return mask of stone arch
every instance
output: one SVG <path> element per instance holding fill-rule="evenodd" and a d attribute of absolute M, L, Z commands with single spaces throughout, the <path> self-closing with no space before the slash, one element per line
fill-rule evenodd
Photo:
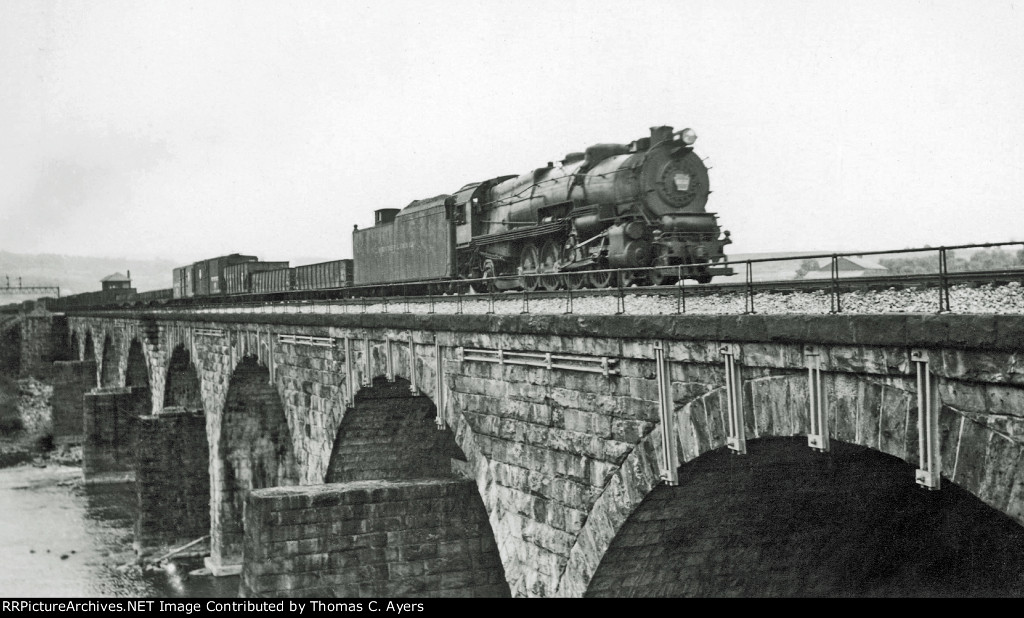
<path fill-rule="evenodd" d="M 167 372 L 164 391 L 163 407 L 180 407 L 194 410 L 203 408 L 198 373 L 189 352 L 184 345 L 178 345 L 172 352 Z"/>
<path fill-rule="evenodd" d="M 747 457 L 737 457 L 724 448 L 714 449 L 680 466 L 680 486 L 658 485 L 628 517 L 603 556 L 584 596 L 841 596 L 1020 596 L 1024 591 L 1024 528 L 954 484 L 932 493 L 915 486 L 912 465 L 877 450 L 834 440 L 830 453 L 812 452 L 803 437 L 750 439 Z"/>
<path fill-rule="evenodd" d="M 289 429 L 283 404 L 275 387 L 269 383 L 269 370 L 254 356 L 244 356 L 235 368 L 229 383 L 214 447 L 211 451 L 211 489 L 213 496 L 211 511 L 213 534 L 212 551 L 214 560 L 223 565 L 241 562 L 245 501 L 252 490 L 298 483 L 298 473 Z"/>
<path fill-rule="evenodd" d="M 81 343 L 79 339 L 77 330 L 72 330 L 70 337 L 70 351 L 72 356 L 72 360 L 81 360 Z"/>
<path fill-rule="evenodd" d="M 917 467 L 916 394 L 895 384 L 888 384 L 849 374 L 824 375 L 830 434 L 833 438 L 898 458 Z M 660 424 L 638 444 L 607 483 L 570 552 L 569 562 L 556 594 L 560 596 L 581 596 L 587 591 L 592 575 L 626 520 L 660 482 L 661 428 Z M 1021 524 L 1024 520 L 1023 496 L 1011 502 L 1012 489 L 1024 481 L 1024 445 L 976 422 L 947 405 L 941 407 L 940 423 L 944 478 L 959 482 L 952 461 L 957 461 L 963 429 L 983 436 L 977 441 L 988 445 L 985 455 L 973 455 L 985 468 L 972 474 L 975 484 L 961 483 L 961 488 Z M 794 373 L 743 380 L 744 421 L 748 439 L 801 436 L 807 434 L 809 407 L 806 374 Z M 674 406 L 675 442 L 680 462 L 685 463 L 724 446 L 726 438 L 727 393 L 724 388 L 717 388 Z M 981 491 L 982 479 L 989 484 Z M 908 475 L 913 483 L 912 467 Z"/>
<path fill-rule="evenodd" d="M 129 345 L 127 360 L 125 382 L 125 386 L 129 387 L 136 386 L 144 386 L 149 389 L 150 383 L 148 368 L 142 346 L 141 342 L 135 337 Z"/>
<path fill-rule="evenodd" d="M 118 356 L 114 341 L 109 333 L 104 337 L 100 373 L 100 387 L 112 387 L 117 386 L 118 380 Z"/>
<path fill-rule="evenodd" d="M 454 476 L 453 466 L 458 468 L 466 459 L 450 430 L 439 431 L 436 422 L 437 409 L 428 396 L 411 394 L 410 381 L 397 377 L 392 383 L 383 377 L 374 378 L 372 387 L 361 389 L 356 396 L 355 406 L 346 413 L 338 429 L 324 482 L 328 483 L 364 480 L 383 480 L 425 478 L 445 478 Z"/>
<path fill-rule="evenodd" d="M 50 359 L 53 361 L 66 361 L 77 360 L 77 350 L 72 336 L 73 332 L 69 324 L 67 316 L 62 316 L 58 315 L 51 318 L 51 342 Z"/>
<path fill-rule="evenodd" d="M 22 336 L 20 323 L 16 323 L 3 330 L 0 334 L 0 373 L 10 376 L 17 376 L 21 373 L 22 361 Z"/>
<path fill-rule="evenodd" d="M 148 404 L 148 409 L 144 408 L 140 409 L 140 413 L 146 414 L 152 411 L 152 395 L 148 367 L 142 345 L 138 338 L 134 338 L 129 345 L 125 374 L 125 386 L 132 388 L 139 401 Z"/>
<path fill-rule="evenodd" d="M 95 362 L 97 361 L 93 334 L 91 329 L 86 329 L 82 361 L 88 361 Z"/>
<path fill-rule="evenodd" d="M 439 525 L 444 541 L 438 544 L 438 551 L 447 553 L 445 563 L 433 566 L 445 572 L 439 579 L 458 581 L 458 591 L 469 596 L 510 596 L 510 589 L 488 512 L 476 480 L 480 471 L 488 468 L 470 434 L 456 431 L 450 426 L 437 427 L 438 410 L 432 398 L 425 394 L 413 394 L 410 381 L 398 376 L 389 381 L 385 376 L 377 376 L 369 387 L 364 387 L 357 392 L 354 406 L 347 411 L 339 426 L 324 482 L 358 486 L 375 481 L 390 481 L 399 485 L 405 481 L 450 480 L 443 491 L 448 501 L 443 513 L 431 511 L 420 527 Z M 445 587 L 446 582 L 427 584 L 427 590 L 437 593 L 437 586 Z M 460 442 L 466 445 L 474 455 L 473 462 L 468 460 Z M 428 542 L 419 549 L 428 557 L 432 543 Z M 451 592 L 449 588 L 439 593 L 443 596 Z M 426 538 L 438 534 L 431 529 Z M 401 551 L 396 547 L 389 547 L 388 551 Z"/>

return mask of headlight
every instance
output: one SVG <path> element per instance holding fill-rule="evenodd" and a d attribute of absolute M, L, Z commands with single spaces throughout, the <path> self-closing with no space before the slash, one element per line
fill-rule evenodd
<path fill-rule="evenodd" d="M 680 132 L 680 137 L 684 144 L 688 145 L 692 145 L 696 141 L 697 137 L 696 132 L 690 128 L 686 128 Z"/>

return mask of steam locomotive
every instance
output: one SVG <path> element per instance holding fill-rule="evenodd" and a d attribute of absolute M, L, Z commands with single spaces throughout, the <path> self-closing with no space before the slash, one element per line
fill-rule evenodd
<path fill-rule="evenodd" d="M 357 286 L 440 279 L 481 279 L 477 286 L 484 289 L 520 287 L 528 290 L 626 285 L 648 281 L 655 285 L 671 284 L 681 277 L 707 283 L 716 275 L 731 275 L 722 247 L 731 242 L 728 231 L 720 232 L 716 215 L 704 210 L 710 193 L 707 167 L 692 149 L 697 136 L 691 128 L 676 132 L 670 126 L 652 127 L 650 136 L 625 144 L 598 144 L 520 176 L 502 176 L 464 186 L 455 193 L 412 202 L 404 209 L 378 209 L 374 228 L 354 231 L 354 282 Z M 608 269 L 628 269 L 618 272 L 619 282 Z"/>

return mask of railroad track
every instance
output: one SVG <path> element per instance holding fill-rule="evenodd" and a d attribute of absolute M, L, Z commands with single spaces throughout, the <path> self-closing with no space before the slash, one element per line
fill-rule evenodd
<path fill-rule="evenodd" d="M 607 305 L 615 304 L 616 313 L 630 313 L 626 305 L 635 305 L 637 297 L 660 299 L 662 303 L 675 304 L 677 313 L 686 313 L 686 303 L 705 297 L 730 297 L 743 299 L 745 312 L 756 312 L 759 294 L 780 295 L 821 292 L 828 294 L 832 312 L 843 312 L 842 296 L 850 292 L 878 290 L 903 290 L 913 288 L 934 288 L 936 292 L 936 311 L 950 311 L 949 291 L 952 286 L 978 287 L 991 284 L 1000 285 L 1016 282 L 1024 284 L 1024 269 L 958 272 L 943 274 L 898 275 L 828 279 L 799 279 L 658 286 L 636 285 L 595 289 L 517 290 L 475 292 L 466 284 L 457 285 L 450 291 L 419 295 L 401 294 L 401 287 L 377 288 L 381 294 L 358 296 L 359 289 L 345 288 L 321 290 L 298 297 L 291 295 L 287 298 L 222 297 L 184 305 L 174 302 L 161 307 L 168 311 L 212 311 L 220 313 L 236 311 L 268 313 L 286 311 L 324 313 L 338 312 L 347 313 L 370 312 L 404 313 L 461 312 L 464 304 L 487 304 L 485 313 L 508 313 L 510 304 L 516 304 L 519 313 L 531 313 L 531 302 L 544 301 L 561 303 L 565 313 L 574 313 L 574 304 L 585 299 L 607 299 Z M 500 304 L 504 311 L 496 311 Z"/>

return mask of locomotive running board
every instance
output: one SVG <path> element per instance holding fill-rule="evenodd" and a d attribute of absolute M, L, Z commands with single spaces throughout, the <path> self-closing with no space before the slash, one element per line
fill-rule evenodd
<path fill-rule="evenodd" d="M 480 236 L 471 240 L 466 246 L 471 247 L 478 247 L 507 242 L 523 240 L 531 238 L 546 236 L 566 231 L 568 221 L 561 221 L 559 222 L 541 224 L 527 229 L 523 229 L 500 233 Z"/>

